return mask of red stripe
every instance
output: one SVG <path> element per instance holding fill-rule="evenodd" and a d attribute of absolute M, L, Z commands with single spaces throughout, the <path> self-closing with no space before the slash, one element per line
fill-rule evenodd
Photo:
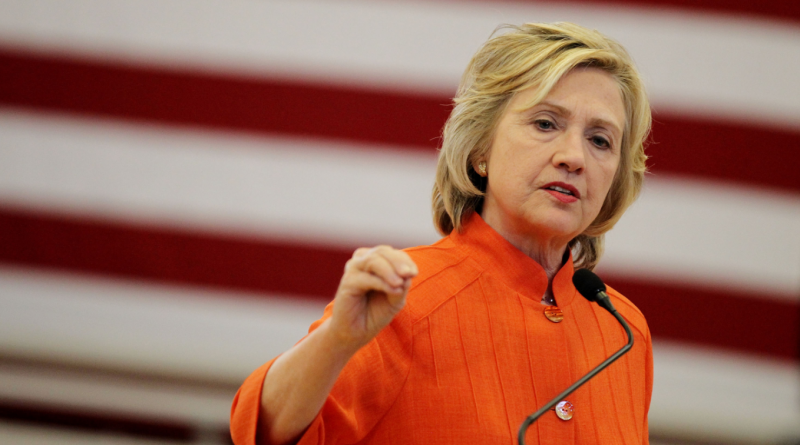
<path fill-rule="evenodd" d="M 760 17 L 785 21 L 800 21 L 800 2 L 792 0 L 765 0 L 761 1 L 745 0 L 577 0 L 569 3 L 588 4 L 597 4 L 605 6 L 648 7 L 654 9 L 668 8 L 673 9 L 681 9 L 693 11 L 720 13 L 728 15 Z M 527 3 L 541 1 L 539 0 L 522 0 Z M 553 3 L 565 4 L 560 1 Z M 654 14 L 659 13 L 655 9 Z"/>
<path fill-rule="evenodd" d="M 609 276 L 606 280 L 615 288 L 631 299 L 646 317 L 653 335 L 657 337 L 769 356 L 791 359 L 800 359 L 800 304 L 784 300 L 767 298 L 754 299 L 752 295 L 653 283 Z"/>
<path fill-rule="evenodd" d="M 209 286 L 250 291 L 301 295 L 329 299 L 333 296 L 350 251 L 209 234 L 193 233 L 74 219 L 0 209 L 0 262 L 187 285 Z M 796 358 L 800 325 L 800 306 L 796 302 L 749 298 L 745 296 L 683 287 L 639 282 L 627 279 L 610 280 L 613 286 L 632 298 L 648 318 L 654 336 L 788 359 Z"/>
<path fill-rule="evenodd" d="M 46 57 L 0 50 L 0 104 L 123 119 L 305 137 L 327 138 L 368 143 L 390 144 L 416 150 L 436 149 L 441 128 L 449 112 L 449 98 L 364 90 L 336 86 L 302 84 L 279 80 L 253 79 L 93 62 L 57 57 Z M 658 114 L 653 136 L 656 143 L 649 148 L 653 172 L 683 174 L 784 189 L 794 192 L 800 191 L 800 175 L 796 175 L 796 166 L 800 164 L 800 133 L 747 125 Z"/>
<path fill-rule="evenodd" d="M 45 57 L 0 50 L 0 104 L 29 107 L 97 116 L 244 131 L 340 139 L 354 141 L 398 144 L 425 149 L 436 147 L 435 139 L 449 112 L 450 99 L 339 88 L 332 86 L 300 84 L 279 80 L 252 79 L 118 64 L 114 65 L 59 57 Z"/>
<path fill-rule="evenodd" d="M 652 142 L 646 151 L 650 157 L 648 164 L 654 174 L 669 173 L 783 189 L 792 192 L 800 192 L 800 174 L 796 171 L 800 163 L 800 133 L 785 130 L 771 129 L 709 119 L 659 115 L 654 116 Z"/>
<path fill-rule="evenodd" d="M 215 235 L 209 235 L 102 222 L 52 217 L 0 209 L 0 261 L 19 265 L 45 267 L 128 278 L 256 291 L 298 294 L 308 296 L 332 296 L 337 286 L 345 263 L 352 253 L 348 251 Z"/>

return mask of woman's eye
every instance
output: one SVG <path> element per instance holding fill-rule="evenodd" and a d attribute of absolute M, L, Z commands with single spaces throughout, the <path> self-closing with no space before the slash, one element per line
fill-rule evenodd
<path fill-rule="evenodd" d="M 591 142 L 595 145 L 602 148 L 611 148 L 611 145 L 609 141 L 605 138 L 600 136 L 594 136 L 591 138 Z"/>
<path fill-rule="evenodd" d="M 549 120 L 544 119 L 540 119 L 535 121 L 535 124 L 538 129 L 546 131 L 551 130 L 555 128 L 555 123 Z"/>

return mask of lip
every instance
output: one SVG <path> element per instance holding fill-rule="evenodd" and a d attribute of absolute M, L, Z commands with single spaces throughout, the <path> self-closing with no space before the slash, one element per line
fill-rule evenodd
<path fill-rule="evenodd" d="M 556 198 L 563 202 L 569 203 L 577 201 L 580 197 L 580 192 L 573 186 L 569 184 L 562 182 L 551 182 L 540 187 L 545 191 L 549 193 Z M 548 189 L 551 187 L 557 187 L 565 189 L 571 192 L 572 196 Z"/>

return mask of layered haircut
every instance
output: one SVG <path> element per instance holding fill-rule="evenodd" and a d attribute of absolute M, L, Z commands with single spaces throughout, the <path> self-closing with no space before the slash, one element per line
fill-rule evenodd
<path fill-rule="evenodd" d="M 556 83 L 566 74 L 578 67 L 593 67 L 610 73 L 620 88 L 626 115 L 619 166 L 599 214 L 586 230 L 569 243 L 576 267 L 594 269 L 602 253 L 604 234 L 612 228 L 639 194 L 646 170 L 644 144 L 651 127 L 650 105 L 641 78 L 628 53 L 620 44 L 596 31 L 570 23 L 504 25 L 479 49 L 465 70 L 454 102 L 454 107 L 444 127 L 433 194 L 433 213 L 435 226 L 443 236 L 461 228 L 463 221 L 473 212 L 480 212 L 486 189 L 486 179 L 474 172 L 473 165 L 490 151 L 497 125 L 513 95 L 528 88 L 536 88 L 539 92 L 527 108 L 533 107 L 547 96 Z"/>

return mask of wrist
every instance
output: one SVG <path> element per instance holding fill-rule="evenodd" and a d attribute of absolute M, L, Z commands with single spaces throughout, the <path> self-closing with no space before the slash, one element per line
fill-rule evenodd
<path fill-rule="evenodd" d="M 332 319 L 328 318 L 316 330 L 322 338 L 323 347 L 331 353 L 335 357 L 345 363 L 362 347 L 367 343 L 343 333 L 341 329 L 337 329 Z"/>

